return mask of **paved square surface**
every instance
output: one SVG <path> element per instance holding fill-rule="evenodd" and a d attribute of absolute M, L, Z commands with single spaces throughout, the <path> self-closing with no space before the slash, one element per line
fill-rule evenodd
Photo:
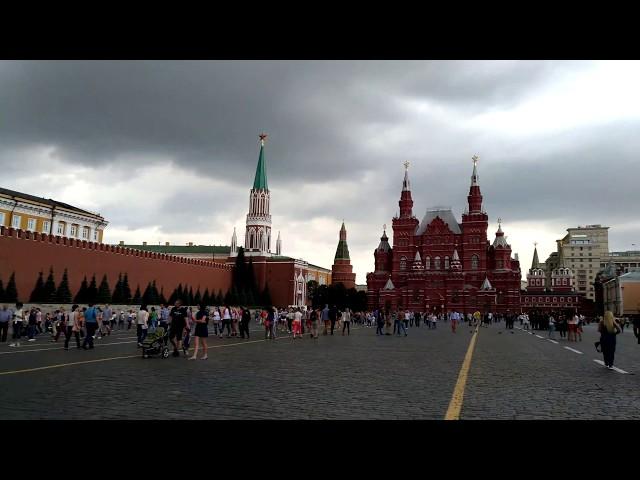
<path fill-rule="evenodd" d="M 463 395 L 460 419 L 577 419 L 640 418 L 639 377 L 634 374 L 640 370 L 640 346 L 629 329 L 619 336 L 615 363 L 620 371 L 609 371 L 593 360 L 601 360 L 592 343 L 598 338 L 594 325 L 587 326 L 582 342 L 559 341 L 549 342 L 545 331 L 535 336 L 516 328 L 511 334 L 502 323 L 479 329 L 464 383 L 457 382 L 475 329 L 460 327 L 454 335 L 447 324 L 438 324 L 438 329 L 410 328 L 408 337 L 376 337 L 374 328 L 353 328 L 350 336 L 321 336 L 316 341 L 307 337 L 293 340 L 285 335 L 274 341 L 265 341 L 262 328 L 254 324 L 251 340 L 209 338 L 210 351 L 208 361 L 187 361 L 184 357 L 142 359 L 132 330 L 123 330 L 97 341 L 94 351 L 75 350 L 63 351 L 61 344 L 49 343 L 46 335 L 17 349 L 0 344 L 0 419 L 439 419 L 444 419 L 455 390 Z"/>

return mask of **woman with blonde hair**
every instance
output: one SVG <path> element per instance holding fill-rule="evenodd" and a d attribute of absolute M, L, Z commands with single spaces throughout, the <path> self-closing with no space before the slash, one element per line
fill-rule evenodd
<path fill-rule="evenodd" d="M 598 328 L 599 333 L 601 334 L 600 343 L 604 359 L 605 367 L 612 371 L 613 367 L 616 345 L 616 335 L 620 333 L 621 329 L 612 312 L 607 310 L 604 315 L 604 319 L 599 323 Z"/>

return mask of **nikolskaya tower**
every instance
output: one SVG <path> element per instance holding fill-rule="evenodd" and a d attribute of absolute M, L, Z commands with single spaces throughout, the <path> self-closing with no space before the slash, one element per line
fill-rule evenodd
<path fill-rule="evenodd" d="M 268 188 L 264 150 L 267 134 L 259 134 L 260 142 L 260 149 L 253 187 L 250 191 L 249 202 L 249 211 L 246 218 L 246 223 L 244 247 L 244 253 L 248 256 L 259 256 L 268 257 L 272 256 L 272 243 L 271 238 L 272 234 L 270 208 L 270 192 Z M 231 244 L 231 256 L 237 256 L 237 236 L 234 228 Z M 281 255 L 281 242 L 279 232 L 276 244 L 276 255 Z"/>

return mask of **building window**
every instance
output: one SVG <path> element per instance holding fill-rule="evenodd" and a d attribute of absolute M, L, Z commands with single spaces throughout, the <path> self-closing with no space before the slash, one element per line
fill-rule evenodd
<path fill-rule="evenodd" d="M 82 238 L 84 239 L 88 239 L 89 237 L 89 228 L 87 227 L 83 227 L 82 232 Z"/>
<path fill-rule="evenodd" d="M 478 256 L 474 254 L 471 258 L 471 269 L 473 270 L 477 270 L 479 266 L 479 258 Z"/>
<path fill-rule="evenodd" d="M 98 241 L 98 231 L 96 228 L 93 233 L 93 241 Z"/>
<path fill-rule="evenodd" d="M 402 256 L 400 260 L 400 270 L 406 270 L 406 257 Z"/>
<path fill-rule="evenodd" d="M 57 230 L 57 234 L 60 235 L 64 235 L 65 233 L 65 226 L 64 222 L 60 222 L 58 225 Z"/>
<path fill-rule="evenodd" d="M 27 226 L 27 230 L 34 231 L 36 230 L 36 219 L 34 218 L 29 218 L 28 221 Z"/>
<path fill-rule="evenodd" d="M 560 297 L 560 303 L 564 303 L 564 297 Z"/>
<path fill-rule="evenodd" d="M 450 266 L 450 260 L 449 256 L 445 256 L 444 259 L 444 266 L 445 270 L 449 270 Z"/>
<path fill-rule="evenodd" d="M 5 214 L 2 212 L 0 212 L 0 225 L 4 226 L 5 220 Z"/>
<path fill-rule="evenodd" d="M 437 256 L 434 259 L 434 268 L 435 270 L 439 270 L 440 268 L 440 258 L 441 257 Z"/>
<path fill-rule="evenodd" d="M 501 259 L 496 261 L 496 268 L 501 269 L 503 268 L 503 260 Z"/>
<path fill-rule="evenodd" d="M 546 303 L 549 303 L 550 302 L 550 298 L 548 297 L 546 297 Z"/>
<path fill-rule="evenodd" d="M 72 237 L 76 237 L 77 235 L 77 226 L 72 224 L 71 227 L 70 232 L 70 236 Z"/>
<path fill-rule="evenodd" d="M 425 267 L 428 271 L 430 269 L 431 265 L 431 260 L 429 256 L 427 256 L 425 260 Z"/>
<path fill-rule="evenodd" d="M 12 223 L 12 227 L 18 229 L 20 228 L 21 222 L 21 216 L 17 215 L 13 215 Z"/>
<path fill-rule="evenodd" d="M 42 229 L 42 233 L 49 233 L 50 226 L 50 222 L 48 221 L 43 221 Z"/>
<path fill-rule="evenodd" d="M 568 279 L 564 278 L 562 280 L 562 285 L 566 285 L 565 286 L 567 285 L 567 280 Z"/>

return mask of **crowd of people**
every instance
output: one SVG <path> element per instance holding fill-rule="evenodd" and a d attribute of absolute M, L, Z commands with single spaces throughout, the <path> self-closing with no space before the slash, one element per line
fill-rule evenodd
<path fill-rule="evenodd" d="M 16 303 L 15 310 L 3 305 L 0 309 L 0 341 L 6 343 L 10 325 L 12 332 L 10 347 L 20 347 L 22 338 L 34 343 L 40 335 L 50 335 L 50 342 L 60 342 L 64 336 L 64 349 L 68 351 L 70 342 L 74 341 L 77 349 L 94 349 L 94 340 L 110 335 L 117 330 L 131 330 L 135 324 L 138 347 L 142 347 L 147 335 L 163 328 L 173 348 L 173 356 L 178 357 L 181 351 L 187 357 L 191 338 L 195 338 L 194 352 L 188 359 L 198 359 L 198 352 L 202 349 L 201 359 L 207 360 L 207 340 L 211 323 L 213 337 L 250 339 L 250 323 L 252 319 L 264 328 L 265 339 L 275 340 L 280 334 L 288 333 L 294 340 L 302 337 L 307 332 L 311 339 L 321 335 L 333 335 L 336 330 L 343 335 L 350 335 L 352 324 L 367 328 L 375 327 L 377 336 L 408 336 L 409 328 L 419 328 L 422 323 L 427 329 L 436 329 L 439 323 L 449 324 L 452 332 L 456 333 L 459 326 L 465 323 L 470 327 L 487 327 L 494 323 L 504 323 L 506 329 L 513 333 L 514 323 L 519 320 L 522 329 L 529 332 L 548 331 L 548 338 L 555 340 L 555 332 L 559 332 L 559 338 L 572 342 L 582 342 L 583 327 L 592 320 L 574 312 L 543 312 L 535 311 L 520 313 L 463 313 L 455 311 L 444 313 L 383 309 L 365 312 L 354 312 L 347 308 L 327 305 L 308 309 L 301 307 L 281 309 L 272 306 L 252 312 L 246 307 L 201 305 L 196 308 L 184 306 L 178 299 L 173 306 L 161 305 L 158 309 L 141 304 L 140 308 L 116 311 L 110 305 L 98 306 L 91 304 L 84 306 L 74 305 L 67 311 L 63 306 L 51 312 L 42 312 L 39 307 L 24 308 L 23 303 Z M 598 320 L 598 331 L 602 337 L 595 347 L 603 353 L 606 368 L 613 368 L 616 342 L 615 335 L 624 331 L 627 319 L 617 320 L 610 311 Z M 633 321 L 634 333 L 640 345 L 640 318 Z"/>

